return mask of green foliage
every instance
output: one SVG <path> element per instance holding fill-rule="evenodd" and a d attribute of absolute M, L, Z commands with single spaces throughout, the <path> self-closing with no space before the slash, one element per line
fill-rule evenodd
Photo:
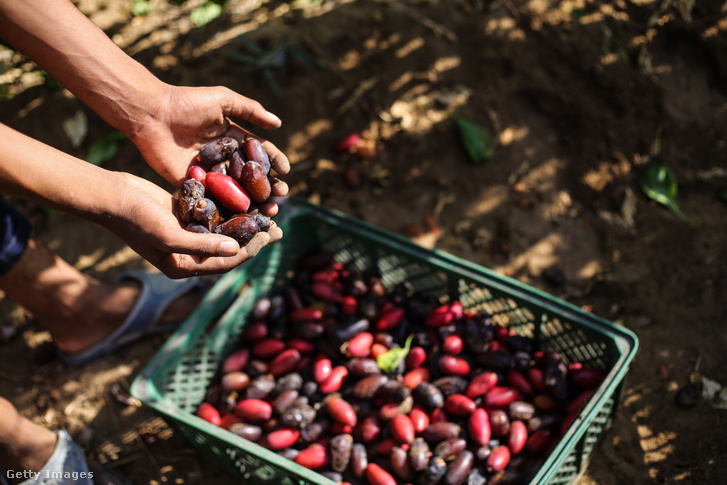
<path fill-rule="evenodd" d="M 459 116 L 454 117 L 459 138 L 471 161 L 479 164 L 491 159 L 494 154 L 493 142 L 492 138 L 483 126 Z"/>
<path fill-rule="evenodd" d="M 116 131 L 95 141 L 90 145 L 87 153 L 84 158 L 86 161 L 95 165 L 100 165 L 112 159 L 117 154 L 121 142 L 126 139 L 125 135 L 123 133 Z"/>
<path fill-rule="evenodd" d="M 147 14 L 151 12 L 151 5 L 150 0 L 132 0 L 131 13 L 135 16 L 142 16 Z"/>
<path fill-rule="evenodd" d="M 227 0 L 208 0 L 201 5 L 193 9 L 190 13 L 190 20 L 198 27 L 203 26 L 221 16 L 222 12 Z M 140 16 L 145 15 L 151 12 L 152 8 L 150 0 L 132 0 L 131 13 L 135 16 Z M 184 5 L 188 0 L 169 0 L 169 3 L 177 5 Z"/>
<path fill-rule="evenodd" d="M 191 11 L 190 18 L 194 24 L 198 27 L 205 25 L 219 17 L 222 13 L 223 5 L 224 2 L 221 3 L 213 1 L 208 1 Z"/>
<path fill-rule="evenodd" d="M 689 224 L 696 224 L 696 221 L 689 218 L 681 211 L 677 203 L 677 183 L 675 175 L 668 165 L 662 164 L 649 166 L 641 176 L 639 180 L 641 188 L 648 197 L 670 209 L 680 220 Z"/>
<path fill-rule="evenodd" d="M 392 348 L 386 352 L 378 356 L 376 360 L 378 367 L 385 373 L 389 374 L 397 368 L 401 362 L 409 353 L 413 339 L 411 334 L 407 339 L 403 348 Z"/>

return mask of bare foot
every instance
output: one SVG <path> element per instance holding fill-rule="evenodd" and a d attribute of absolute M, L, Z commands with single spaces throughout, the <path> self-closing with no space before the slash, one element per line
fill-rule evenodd
<path fill-rule="evenodd" d="M 84 274 L 50 251 L 37 240 L 31 239 L 21 258 L 12 269 L 0 278 L 0 287 L 7 295 L 25 308 L 43 326 L 50 331 L 55 345 L 65 353 L 76 353 L 103 339 L 124 322 L 140 294 L 140 287 L 133 282 L 105 283 Z M 183 320 L 196 306 L 202 297 L 200 293 L 190 293 L 179 298 L 168 307 L 159 323 L 169 323 Z"/>
<path fill-rule="evenodd" d="M 61 328 L 55 325 L 56 329 L 51 331 L 54 343 L 59 349 L 67 353 L 73 353 L 81 351 L 101 340 L 116 329 L 125 321 L 141 292 L 140 286 L 132 282 L 114 283 L 101 283 L 93 281 L 79 298 L 75 320 L 71 325 Z M 161 325 L 183 321 L 196 307 L 205 293 L 198 291 L 192 291 L 174 300 L 167 308 L 157 323 Z"/>

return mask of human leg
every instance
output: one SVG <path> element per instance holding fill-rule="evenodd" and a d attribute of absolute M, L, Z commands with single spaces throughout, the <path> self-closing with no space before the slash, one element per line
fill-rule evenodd
<path fill-rule="evenodd" d="M 31 236 L 29 224 L 3 201 L 0 201 L 0 215 L 4 214 L 5 228 L 0 227 L 0 235 L 5 234 L 4 240 L 0 240 L 0 261 L 0 287 L 9 297 L 29 311 L 42 326 L 49 330 L 55 345 L 66 353 L 74 353 L 85 349 L 107 336 L 123 323 L 141 293 L 141 287 L 133 281 L 113 282 L 103 282 L 80 272 Z M 177 299 L 170 304 L 156 322 L 161 325 L 182 320 L 198 305 L 201 294 L 191 294 Z"/>

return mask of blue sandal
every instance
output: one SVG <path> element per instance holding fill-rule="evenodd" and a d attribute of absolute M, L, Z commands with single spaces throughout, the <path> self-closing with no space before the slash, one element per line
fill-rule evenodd
<path fill-rule="evenodd" d="M 181 322 L 165 325 L 156 325 L 159 319 L 170 304 L 179 297 L 191 291 L 203 289 L 204 285 L 198 277 L 177 280 L 171 279 L 161 273 L 152 273 L 140 270 L 127 270 L 114 277 L 114 281 L 119 282 L 130 279 L 137 280 L 141 285 L 141 292 L 134 307 L 124 323 L 118 328 L 99 342 L 82 351 L 74 353 L 67 353 L 57 349 L 57 356 L 67 363 L 75 365 L 84 364 L 110 354 L 133 342 L 146 336 L 175 330 Z"/>
<path fill-rule="evenodd" d="M 58 438 L 53 453 L 45 465 L 35 476 L 29 477 L 30 471 L 24 471 L 10 470 L 4 471 L 0 477 L 0 485 L 9 485 L 8 478 L 28 478 L 19 485 L 95 485 L 94 473 L 89 470 L 85 454 L 81 447 L 72 440 L 65 430 L 60 430 L 56 432 Z M 132 485 L 129 481 L 113 469 L 101 466 L 105 473 L 115 478 L 117 482 L 123 485 Z"/>

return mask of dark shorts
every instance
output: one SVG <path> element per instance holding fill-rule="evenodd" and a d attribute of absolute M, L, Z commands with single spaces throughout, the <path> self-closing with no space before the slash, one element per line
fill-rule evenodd
<path fill-rule="evenodd" d="M 25 250 L 32 231 L 32 227 L 29 221 L 21 214 L 6 202 L 4 199 L 0 198 L 0 276 L 4 275 L 15 265 L 22 255 Z"/>

